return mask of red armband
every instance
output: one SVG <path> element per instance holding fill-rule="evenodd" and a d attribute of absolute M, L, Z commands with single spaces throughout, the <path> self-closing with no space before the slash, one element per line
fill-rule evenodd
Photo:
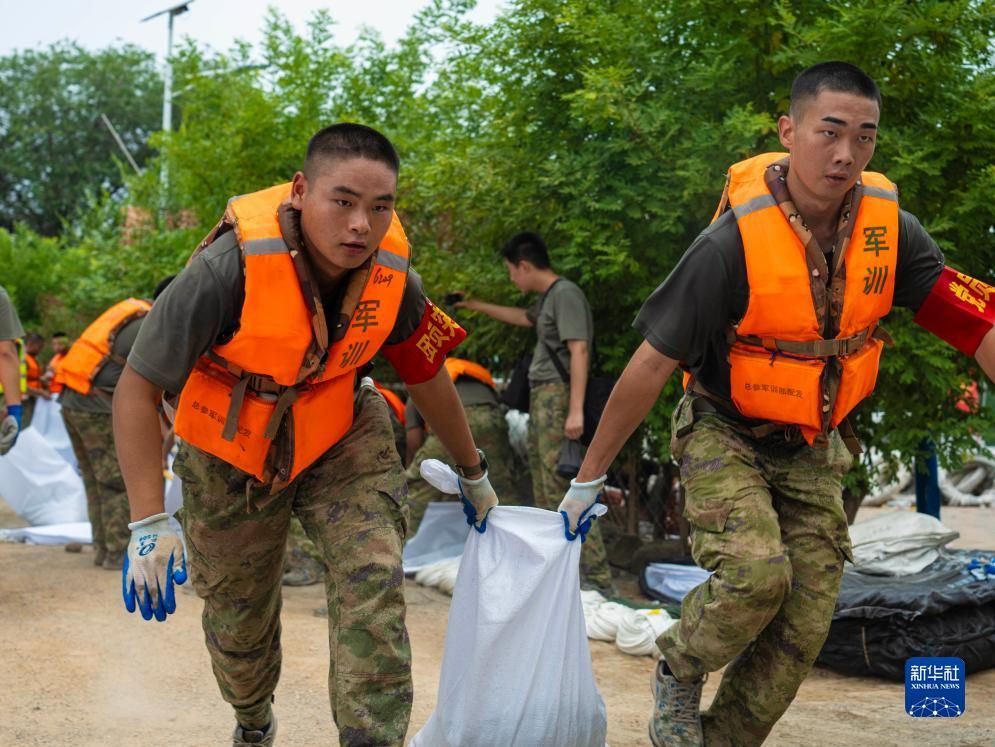
<path fill-rule="evenodd" d="M 434 377 L 445 361 L 447 353 L 456 347 L 466 336 L 466 331 L 440 309 L 426 299 L 426 307 L 419 326 L 412 335 L 401 343 L 382 347 L 380 351 L 393 367 L 405 384 L 420 384 Z"/>
<path fill-rule="evenodd" d="M 941 274 L 914 318 L 916 323 L 965 354 L 974 356 L 983 338 L 995 325 L 995 288 L 949 267 L 944 267 Z"/>

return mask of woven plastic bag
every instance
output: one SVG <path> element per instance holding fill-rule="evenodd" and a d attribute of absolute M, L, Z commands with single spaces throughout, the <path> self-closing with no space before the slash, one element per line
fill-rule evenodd
<path fill-rule="evenodd" d="M 436 709 L 408 747 L 604 747 L 607 729 L 606 710 L 594 680 L 579 587 L 580 541 L 567 542 L 560 514 L 535 508 L 499 506 L 490 513 L 485 534 L 469 531 L 450 609 Z"/>

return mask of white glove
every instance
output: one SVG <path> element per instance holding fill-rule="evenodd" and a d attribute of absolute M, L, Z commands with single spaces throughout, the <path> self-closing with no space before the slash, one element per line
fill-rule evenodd
<path fill-rule="evenodd" d="M 129 524 L 132 533 L 122 571 L 123 596 L 126 609 L 131 613 L 138 609 L 145 620 L 150 620 L 153 616 L 160 622 L 165 620 L 167 615 L 175 612 L 174 582 L 182 585 L 187 578 L 185 551 L 182 541 L 170 525 L 168 513 L 159 513 Z"/>
<path fill-rule="evenodd" d="M 604 510 L 596 510 L 597 500 L 602 492 L 607 479 L 607 474 L 589 482 L 578 482 L 575 478 L 571 480 L 569 488 L 558 508 L 559 513 L 563 516 L 566 538 L 571 541 L 580 536 L 582 542 L 586 540 L 586 535 L 590 528 L 592 519 L 604 513 Z"/>
<path fill-rule="evenodd" d="M 486 470 L 478 479 L 470 479 L 463 477 L 458 477 L 458 483 L 463 510 L 467 518 L 467 523 L 474 527 L 479 533 L 485 533 L 487 517 L 491 509 L 498 505 L 499 501 L 489 481 Z"/>
<path fill-rule="evenodd" d="M 8 405 L 7 410 L 7 416 L 0 420 L 0 455 L 4 455 L 10 451 L 16 443 L 21 427 L 21 421 L 22 405 Z"/>

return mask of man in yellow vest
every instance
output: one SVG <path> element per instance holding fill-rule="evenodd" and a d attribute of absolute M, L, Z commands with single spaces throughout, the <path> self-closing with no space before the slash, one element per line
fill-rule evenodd
<path fill-rule="evenodd" d="M 23 408 L 22 398 L 26 388 L 26 370 L 21 339 L 24 335 L 24 331 L 12 302 L 3 286 L 0 286 L 0 455 L 6 454 L 14 445 L 21 427 L 21 420 Z"/>
<path fill-rule="evenodd" d="M 883 176 L 865 170 L 875 149 L 881 101 L 877 85 L 854 65 L 831 61 L 804 70 L 793 82 L 790 113 L 779 120 L 779 134 L 788 154 L 767 154 L 733 165 L 713 224 L 699 235 L 675 269 L 646 302 L 633 324 L 645 337 L 616 386 L 580 470 L 560 506 L 579 523 L 601 489 L 608 466 L 657 399 L 667 379 L 681 365 L 687 373 L 685 394 L 673 415 L 672 452 L 680 466 L 695 561 L 715 574 L 684 598 L 680 622 L 656 641 L 663 654 L 654 677 L 656 704 L 649 732 L 655 745 L 758 745 L 788 707 L 815 660 L 827 635 L 850 543 L 840 484 L 852 461 L 844 417 L 874 386 L 884 337 L 876 324 L 894 304 L 917 310 L 916 322 L 977 360 L 990 378 L 995 376 L 995 314 L 988 299 L 995 289 L 945 266 L 943 255 L 915 217 L 899 209 L 896 188 Z M 728 665 L 712 706 L 698 717 L 703 676 Z"/>
<path fill-rule="evenodd" d="M 391 143 L 376 129 L 341 123 L 321 130 L 309 142 L 304 164 L 292 182 L 231 199 L 224 216 L 149 315 L 122 376 L 114 401 L 115 436 L 131 503 L 132 535 L 124 576 L 125 605 L 161 621 L 176 608 L 173 585 L 186 579 L 183 547 L 164 514 L 157 409 L 164 392 L 176 395 L 175 433 L 183 441 L 173 469 L 183 482 L 183 527 L 194 588 L 203 599 L 206 641 L 221 694 L 235 709 L 234 745 L 273 744 L 277 724 L 271 706 L 281 664 L 280 635 L 281 581 L 289 520 L 295 514 L 323 556 L 330 631 L 329 693 L 342 745 L 402 745 L 413 698 L 403 587 L 402 546 L 406 528 L 406 485 L 385 401 L 372 385 L 359 385 L 358 371 L 379 351 L 393 367 L 456 463 L 468 519 L 481 533 L 497 498 L 488 481 L 486 460 L 476 448 L 452 382 L 442 365 L 446 355 L 466 333 L 425 297 L 419 276 L 409 267 L 410 247 L 394 210 L 399 160 Z"/>
<path fill-rule="evenodd" d="M 513 477 L 514 462 L 507 425 L 491 374 L 486 368 L 472 361 L 451 357 L 445 361 L 446 369 L 455 385 L 476 442 L 488 454 L 489 474 L 492 484 L 506 505 L 521 505 Z M 410 512 L 409 535 L 415 534 L 429 502 L 453 500 L 453 497 L 442 493 L 422 478 L 419 469 L 422 462 L 428 458 L 446 460 L 445 449 L 435 434 L 428 429 L 414 402 L 409 399 L 405 412 L 407 474 Z"/>
<path fill-rule="evenodd" d="M 106 310 L 84 330 L 60 364 L 60 376 L 65 384 L 60 396 L 61 413 L 84 483 L 94 551 L 94 564 L 108 570 L 121 569 L 130 537 L 128 500 L 120 467 L 116 458 L 112 425 L 111 401 L 126 359 L 135 341 L 151 303 L 140 299 L 128 298 Z"/>

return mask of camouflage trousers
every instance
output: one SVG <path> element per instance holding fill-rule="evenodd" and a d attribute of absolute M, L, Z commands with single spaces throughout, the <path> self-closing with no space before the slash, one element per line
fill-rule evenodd
<path fill-rule="evenodd" d="M 509 439 L 507 423 L 499 406 L 490 404 L 478 404 L 463 407 L 476 445 L 484 451 L 487 459 L 489 480 L 502 505 L 523 505 L 517 494 L 512 474 L 513 458 Z M 424 515 L 428 503 L 435 501 L 456 501 L 458 496 L 446 495 L 437 490 L 421 477 L 418 466 L 426 459 L 433 458 L 451 464 L 452 458 L 440 441 L 433 433 L 429 433 L 407 469 L 410 516 L 410 534 L 414 534 Z"/>
<path fill-rule="evenodd" d="M 340 744 L 352 747 L 378 745 L 401 746 L 407 729 L 413 694 L 410 665 L 411 651 L 406 629 L 401 552 L 406 529 L 405 482 L 384 400 L 372 389 L 361 387 L 356 399 L 354 424 L 347 434 L 292 483 L 274 497 L 266 489 L 246 491 L 247 474 L 185 443 L 181 448 L 173 469 L 183 480 L 183 521 L 192 585 L 204 601 L 203 624 L 214 673 L 224 699 L 233 705 L 238 721 L 246 728 L 261 728 L 271 721 L 271 704 L 281 668 L 280 632 L 281 585 L 290 519 L 295 514 L 322 557 L 328 609 L 330 658 L 328 684 L 332 716 L 338 728 Z"/>
<path fill-rule="evenodd" d="M 530 393 L 530 413 L 528 437 L 529 458 L 535 505 L 555 512 L 569 487 L 570 480 L 556 474 L 556 466 L 564 437 L 563 431 L 569 407 L 569 391 L 567 383 L 553 382 L 533 386 Z M 598 522 L 594 521 L 585 541 L 581 555 L 581 578 L 588 583 L 603 589 L 611 589 L 612 581 L 604 544 Z"/>
<path fill-rule="evenodd" d="M 62 408 L 61 412 L 82 477 L 87 499 L 88 516 L 91 524 L 94 549 L 98 555 L 105 555 L 114 560 L 122 559 L 131 535 L 129 528 L 130 511 L 124 482 L 116 456 L 112 428 L 112 417 L 110 413 L 101 413 Z"/>
<path fill-rule="evenodd" d="M 656 640 L 669 666 L 679 680 L 690 681 L 728 664 L 714 701 L 701 718 L 706 745 L 759 745 L 793 700 L 800 685 L 810 671 L 827 636 L 841 580 L 844 560 L 851 552 L 840 484 L 853 459 L 835 432 L 828 448 L 811 448 L 803 440 L 786 441 L 783 432 L 760 440 L 718 416 L 707 414 L 691 415 L 691 397 L 685 397 L 675 410 L 673 452 L 679 462 L 685 494 L 685 515 L 692 527 L 692 555 L 699 566 L 714 572 L 710 579 L 692 590 L 683 601 L 680 621 Z"/>

